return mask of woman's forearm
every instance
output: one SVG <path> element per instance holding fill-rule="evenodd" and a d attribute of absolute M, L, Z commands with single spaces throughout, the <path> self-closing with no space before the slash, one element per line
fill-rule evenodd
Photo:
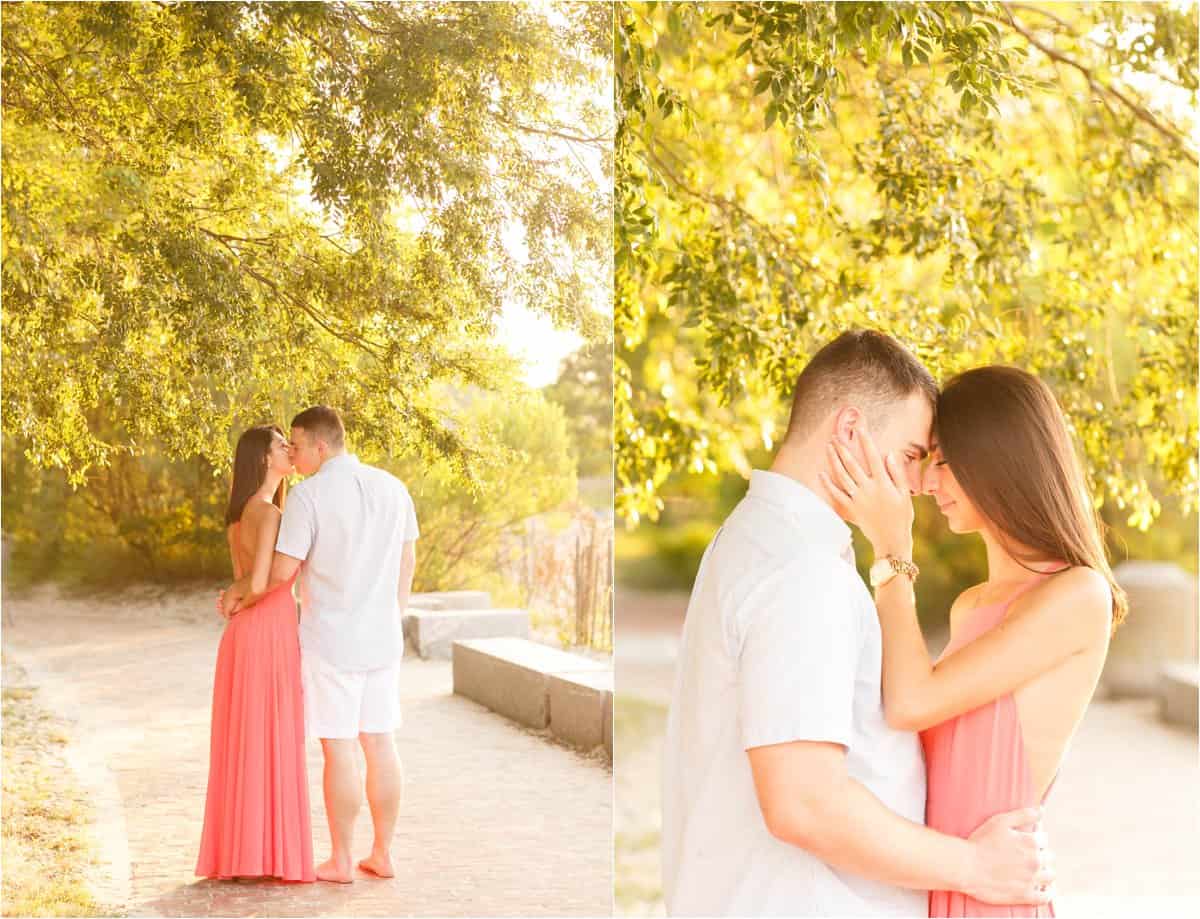
<path fill-rule="evenodd" d="M 250 573 L 235 581 L 229 589 L 237 600 L 234 612 L 252 605 L 259 600 L 282 582 L 269 580 L 266 586 L 262 590 L 254 591 L 253 586 L 253 577 Z"/>
<path fill-rule="evenodd" d="M 928 650 L 917 619 L 913 582 L 905 575 L 897 575 L 876 589 L 876 604 L 880 622 L 882 641 L 882 688 L 885 712 L 888 723 L 896 729 L 914 731 L 926 728 L 924 700 L 933 674 L 933 669 Z"/>

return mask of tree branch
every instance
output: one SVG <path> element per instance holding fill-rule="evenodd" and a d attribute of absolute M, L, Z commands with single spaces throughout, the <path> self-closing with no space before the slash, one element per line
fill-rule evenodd
<path fill-rule="evenodd" d="M 564 131 L 528 125 L 508 119 L 501 115 L 497 115 L 497 120 L 524 132 L 554 137 L 574 143 L 584 144 L 604 148 L 613 141 L 612 135 L 603 133 L 592 136 L 584 136 Z"/>
<path fill-rule="evenodd" d="M 40 62 L 16 42 L 3 39 L 0 44 L 5 48 L 26 62 L 31 69 L 41 75 L 43 81 L 48 81 L 64 102 L 80 127 L 91 127 L 83 117 L 74 99 L 63 87 L 58 79 L 50 68 Z M 105 137 L 93 129 L 94 135 L 92 142 L 96 142 L 108 152 L 113 153 L 111 145 Z"/>
<path fill-rule="evenodd" d="M 248 264 L 243 256 L 231 243 L 230 239 L 203 227 L 197 227 L 200 231 L 216 241 L 225 248 L 237 259 L 240 269 L 255 280 L 300 309 L 329 334 L 366 352 L 377 360 L 381 360 L 381 356 L 377 350 L 378 346 L 356 335 L 342 331 L 336 328 L 308 303 L 285 289 L 275 281 L 262 274 Z"/>
<path fill-rule="evenodd" d="M 1200 159 L 1187 147 L 1187 137 L 1173 127 L 1163 123 L 1152 113 L 1143 106 L 1114 87 L 1103 84 L 1096 78 L 1092 69 L 1040 41 L 1017 21 L 1006 3 L 1005 8 L 1010 18 L 1007 25 L 1050 58 L 1073 68 L 1082 74 L 1091 88 L 1102 95 L 1106 95 L 1116 99 L 1140 120 L 1147 124 L 1174 144 L 1187 159 L 1194 164 L 1200 165 Z"/>
<path fill-rule="evenodd" d="M 655 153 L 651 146 L 644 138 L 640 138 L 642 145 L 650 159 L 676 186 L 687 194 L 712 205 L 728 213 L 731 212 L 753 226 L 761 233 L 770 239 L 778 248 L 795 253 L 795 248 L 777 235 L 775 231 L 738 202 L 703 192 L 687 184 Z M 816 273 L 833 286 L 837 285 L 827 277 L 808 259 L 797 254 L 794 259 L 803 263 L 805 268 Z"/>

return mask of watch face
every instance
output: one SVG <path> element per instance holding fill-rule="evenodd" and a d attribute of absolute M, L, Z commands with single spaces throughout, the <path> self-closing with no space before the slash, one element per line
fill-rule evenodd
<path fill-rule="evenodd" d="M 885 560 L 879 560 L 872 565 L 869 571 L 870 582 L 872 586 L 877 586 L 885 580 L 891 571 L 891 565 Z"/>

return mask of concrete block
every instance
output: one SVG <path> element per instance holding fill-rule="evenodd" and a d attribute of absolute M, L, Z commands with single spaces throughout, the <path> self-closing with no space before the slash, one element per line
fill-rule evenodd
<path fill-rule="evenodd" d="M 603 740 L 608 759 L 611 765 L 614 759 L 614 700 L 611 694 L 608 697 L 604 713 L 603 732 Z"/>
<path fill-rule="evenodd" d="M 609 671 L 605 664 L 519 638 L 461 639 L 453 643 L 452 662 L 454 692 L 472 699 L 494 711 L 532 728 L 543 729 L 549 726 L 550 710 L 548 680 L 551 674 L 592 673 Z"/>
<path fill-rule="evenodd" d="M 555 736 L 583 750 L 591 750 L 604 744 L 605 711 L 611 706 L 613 690 L 613 671 L 595 673 L 550 674 L 548 678 L 549 726 Z"/>
<path fill-rule="evenodd" d="M 1200 668 L 1193 664 L 1178 662 L 1171 662 L 1161 667 L 1159 688 L 1160 714 L 1165 722 L 1191 728 L 1194 731 L 1200 730 Z"/>
<path fill-rule="evenodd" d="M 487 591 L 465 590 L 451 591 L 410 594 L 408 606 L 410 610 L 420 609 L 425 610 L 470 610 L 487 609 L 491 607 L 491 596 Z"/>
<path fill-rule="evenodd" d="M 451 659 L 452 643 L 456 640 L 501 637 L 527 638 L 530 631 L 529 617 L 526 611 L 517 609 L 427 610 L 412 608 L 404 618 L 405 642 L 422 658 Z"/>
<path fill-rule="evenodd" d="M 1128 561 L 1114 568 L 1114 576 L 1127 593 L 1130 607 L 1128 617 L 1112 638 L 1102 679 L 1108 692 L 1115 697 L 1155 697 L 1159 692 L 1159 673 L 1163 664 L 1174 661 L 1197 664 L 1197 643 L 1200 606 L 1196 577 L 1175 564 L 1149 561 Z"/>

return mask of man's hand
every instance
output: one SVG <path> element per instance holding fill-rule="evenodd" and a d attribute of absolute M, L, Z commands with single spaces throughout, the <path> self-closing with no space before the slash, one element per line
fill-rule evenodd
<path fill-rule="evenodd" d="M 1045 847 L 1045 836 L 1040 827 L 1041 807 L 996 815 L 979 826 L 968 839 L 973 855 L 970 873 L 963 886 L 963 892 L 977 900 L 996 905 L 1041 905 L 1051 901 L 1054 894 L 1055 873 L 1052 854 Z"/>

